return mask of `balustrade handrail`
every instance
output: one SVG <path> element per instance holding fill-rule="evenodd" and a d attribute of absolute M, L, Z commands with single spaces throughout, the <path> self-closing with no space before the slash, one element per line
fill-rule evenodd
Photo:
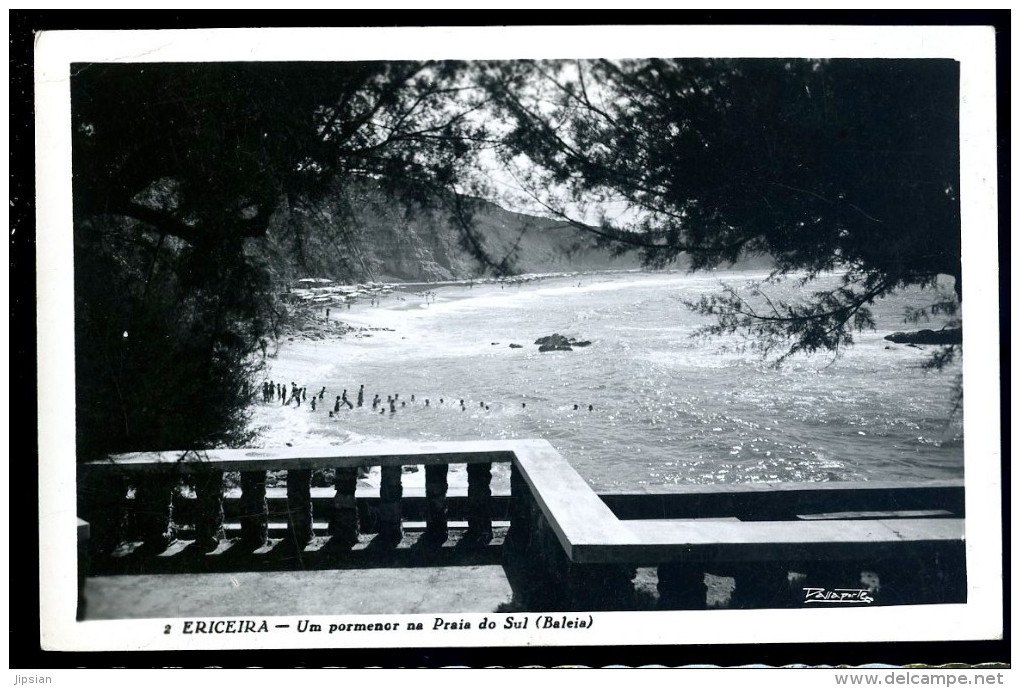
<path fill-rule="evenodd" d="M 483 440 L 477 441 L 423 443 L 399 442 L 384 442 L 360 446 L 296 447 L 156 451 L 113 454 L 105 459 L 83 463 L 85 469 L 112 468 L 128 472 L 158 471 L 172 468 L 185 473 L 211 469 L 227 471 L 290 470 L 337 468 L 353 468 L 364 466 L 440 465 L 445 464 L 507 463 L 513 460 L 515 451 L 527 446 L 535 440 Z"/>

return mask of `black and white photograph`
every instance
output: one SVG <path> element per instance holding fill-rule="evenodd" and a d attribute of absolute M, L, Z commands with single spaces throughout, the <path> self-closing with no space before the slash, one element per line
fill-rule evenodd
<path fill-rule="evenodd" d="M 661 26 L 617 28 L 618 46 L 603 40 L 615 27 L 53 32 L 37 41 L 39 209 L 40 564 L 42 646 L 66 650 L 454 647 L 989 639 L 1002 636 L 1002 580 L 993 34 L 978 27 L 752 31 Z M 553 51 L 537 48 L 558 31 L 565 41 Z"/>

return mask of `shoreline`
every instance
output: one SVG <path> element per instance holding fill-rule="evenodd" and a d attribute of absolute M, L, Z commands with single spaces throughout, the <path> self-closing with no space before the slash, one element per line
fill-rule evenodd
<path fill-rule="evenodd" d="M 661 320 L 674 315 L 661 289 L 711 289 L 713 274 L 690 282 L 668 275 L 614 274 L 589 275 L 579 287 L 577 277 L 559 275 L 517 288 L 462 283 L 435 286 L 427 304 L 415 284 L 392 289 L 373 307 L 366 301 L 340 307 L 304 307 L 300 331 L 280 340 L 279 356 L 265 362 L 268 377 L 307 386 L 308 396 L 300 408 L 254 402 L 252 426 L 260 426 L 260 446 L 320 446 L 370 443 L 385 439 L 429 440 L 545 436 L 576 460 L 582 474 L 606 484 L 643 482 L 776 480 L 785 476 L 864 480 L 882 465 L 909 476 L 954 472 L 956 429 L 928 426 L 929 397 L 939 386 L 926 377 L 903 387 L 922 353 L 909 348 L 886 351 L 880 327 L 835 368 L 822 361 L 799 361 L 777 376 L 743 364 L 743 356 L 686 343 L 684 326 L 696 324 Z M 593 340 L 596 346 L 569 354 L 537 354 L 531 340 L 554 331 Z M 353 403 L 363 382 L 367 409 L 343 410 L 334 421 L 328 412 L 344 388 Z M 886 401 L 898 386 L 925 416 L 905 415 Z M 798 395 L 780 420 L 767 410 L 768 399 L 784 391 Z M 375 394 L 385 403 L 392 392 L 399 392 L 396 415 L 370 406 Z M 855 387 L 834 397 L 826 383 L 841 384 L 847 380 L 864 380 L 864 392 Z M 753 378 L 749 387 L 726 387 L 729 374 Z M 689 456 L 690 460 L 659 460 L 665 447 Z M 323 386 L 329 390 L 315 413 L 306 407 Z M 868 370 L 887 370 L 891 377 L 877 386 Z M 929 468 L 917 468 L 915 454 L 932 455 Z M 633 470 L 625 468 L 617 457 L 620 451 L 632 457 Z M 423 479 L 422 473 L 405 475 L 405 485 Z M 633 343 L 633 351 L 619 347 L 621 340 Z M 636 356 L 636 369 L 622 360 Z M 664 379 L 673 385 L 648 388 Z M 861 442 L 875 450 L 862 455 Z M 422 408 L 431 397 L 433 410 Z M 463 397 L 467 411 L 456 406 Z"/>
<path fill-rule="evenodd" d="M 305 341 L 342 340 L 349 336 L 364 337 L 373 332 L 395 332 L 395 328 L 379 326 L 372 314 L 408 311 L 438 303 L 448 303 L 470 298 L 475 295 L 474 289 L 490 287 L 495 285 L 521 287 L 528 284 L 550 280 L 634 272 L 629 270 L 589 273 L 558 273 L 521 275 L 516 277 L 452 280 L 437 282 L 377 283 L 356 285 L 338 285 L 328 288 L 330 293 L 317 295 L 310 290 L 292 290 L 285 301 L 289 321 L 276 341 L 276 354 L 285 342 Z M 358 292 L 340 292 L 358 287 Z M 351 307 L 359 306 L 357 313 Z"/>

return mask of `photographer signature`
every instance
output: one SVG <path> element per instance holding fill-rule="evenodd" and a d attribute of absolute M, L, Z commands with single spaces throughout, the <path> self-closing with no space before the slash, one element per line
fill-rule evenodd
<path fill-rule="evenodd" d="M 818 587 L 803 587 L 805 593 L 804 604 L 819 603 L 871 604 L 874 600 L 868 589 L 847 589 L 841 588 L 829 589 Z"/>

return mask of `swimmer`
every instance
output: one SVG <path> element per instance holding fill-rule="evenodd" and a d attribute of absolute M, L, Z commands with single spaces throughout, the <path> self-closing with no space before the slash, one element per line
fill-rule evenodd
<path fill-rule="evenodd" d="M 341 401 L 341 397 L 337 395 L 333 411 L 335 413 L 339 412 Z"/>
<path fill-rule="evenodd" d="M 522 408 L 526 408 L 526 403 L 524 402 L 522 402 Z"/>
<path fill-rule="evenodd" d="M 488 411 L 490 410 L 490 406 L 486 405 L 484 407 L 486 411 Z"/>
<path fill-rule="evenodd" d="M 485 405 L 483 401 L 480 401 L 479 403 L 479 407 L 482 408 L 484 408 Z"/>
<path fill-rule="evenodd" d="M 329 417 L 332 418 L 334 418 L 334 412 L 332 411 L 329 412 Z"/>
<path fill-rule="evenodd" d="M 427 397 L 425 400 L 425 405 L 427 408 L 430 404 L 429 400 Z"/>
<path fill-rule="evenodd" d="M 573 406 L 573 410 L 578 410 L 579 408 L 578 404 L 574 404 Z"/>
<path fill-rule="evenodd" d="M 311 402 L 311 410 L 314 411 L 316 410 L 316 397 L 313 395 Z"/>
<path fill-rule="evenodd" d="M 444 403 L 444 399 L 442 398 L 440 398 L 439 403 L 442 404 Z"/>
<path fill-rule="evenodd" d="M 415 400 L 415 396 L 413 393 L 411 396 L 411 402 L 413 403 Z"/>
<path fill-rule="evenodd" d="M 405 408 L 407 403 L 402 401 L 401 404 L 401 408 Z"/>
<path fill-rule="evenodd" d="M 589 412 L 593 411 L 593 405 L 589 404 L 588 409 Z"/>

